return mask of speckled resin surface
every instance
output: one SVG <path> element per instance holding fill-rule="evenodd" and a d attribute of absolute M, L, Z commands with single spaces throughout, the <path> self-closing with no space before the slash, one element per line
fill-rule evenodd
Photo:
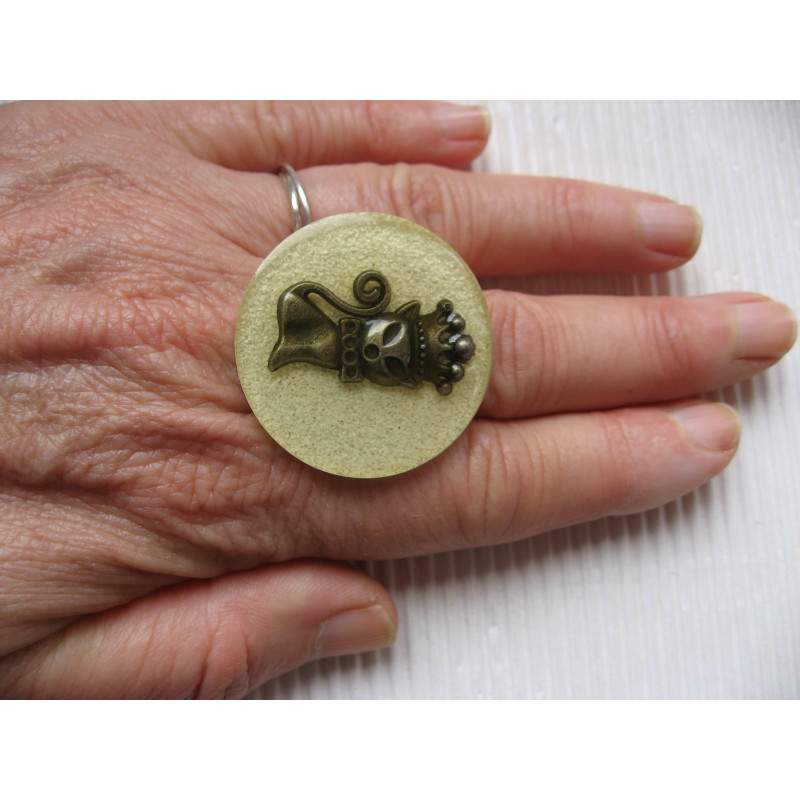
<path fill-rule="evenodd" d="M 362 478 L 387 476 L 410 470 L 438 455 L 462 433 L 478 410 L 487 387 L 491 367 L 492 341 L 488 310 L 478 281 L 458 254 L 431 232 L 406 220 L 382 214 L 354 213 L 327 218 L 306 226 L 280 244 L 259 267 L 244 296 L 236 329 L 236 360 L 242 386 L 252 410 L 271 437 L 294 456 L 319 469 L 339 475 Z M 475 354 L 467 364 L 464 377 L 444 397 L 428 382 L 417 388 L 378 385 L 369 381 L 341 383 L 337 371 L 305 363 L 291 363 L 271 372 L 267 364 L 279 336 L 277 309 L 279 297 L 292 284 L 317 281 L 346 302 L 353 303 L 353 279 L 366 270 L 378 270 L 389 282 L 392 297 L 387 310 L 392 311 L 411 301 L 420 301 L 422 314 L 433 311 L 439 301 L 446 298 L 466 321 L 466 331 L 475 342 Z M 316 305 L 324 310 L 325 302 L 316 298 Z"/>

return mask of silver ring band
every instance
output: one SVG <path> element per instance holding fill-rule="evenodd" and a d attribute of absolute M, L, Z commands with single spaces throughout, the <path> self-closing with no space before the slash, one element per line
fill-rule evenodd
<path fill-rule="evenodd" d="M 291 204 L 293 224 L 293 231 L 295 232 L 311 222 L 311 214 L 306 194 L 298 177 L 294 169 L 286 164 L 282 164 L 275 173 L 282 179 L 289 195 Z"/>

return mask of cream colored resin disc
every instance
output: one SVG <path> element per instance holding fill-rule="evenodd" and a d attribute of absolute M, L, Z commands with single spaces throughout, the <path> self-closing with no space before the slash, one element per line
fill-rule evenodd
<path fill-rule="evenodd" d="M 291 454 L 317 469 L 343 476 L 365 478 L 388 476 L 415 468 L 438 455 L 461 434 L 476 414 L 488 385 L 492 353 L 491 326 L 487 307 L 478 281 L 458 254 L 430 231 L 404 219 L 375 213 L 350 213 L 323 219 L 304 227 L 281 243 L 262 263 L 245 292 L 236 328 L 236 360 L 242 387 L 253 412 L 270 436 Z M 308 363 L 289 363 L 271 372 L 267 363 L 279 337 L 277 310 L 279 298 L 288 287 L 304 282 L 318 282 L 346 302 L 354 305 L 353 284 L 356 277 L 366 270 L 377 270 L 387 278 L 392 296 L 386 310 L 391 313 L 410 301 L 421 301 L 421 315 L 434 311 L 439 301 L 446 298 L 466 322 L 465 332 L 475 341 L 475 354 L 466 364 L 463 379 L 453 384 L 452 393 L 443 397 L 427 380 L 420 388 L 378 385 L 365 378 L 362 382 L 342 383 L 338 371 Z M 315 304 L 324 309 L 325 302 L 315 298 Z"/>

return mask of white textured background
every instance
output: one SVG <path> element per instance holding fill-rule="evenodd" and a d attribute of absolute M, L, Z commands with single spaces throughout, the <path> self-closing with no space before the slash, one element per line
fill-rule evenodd
<path fill-rule="evenodd" d="M 800 413 L 800 345 L 772 371 L 717 395 L 737 408 L 745 422 L 740 450 L 731 467 L 707 486 L 656 511 L 564 529 L 513 544 L 435 556 L 368 564 L 364 567 L 389 587 L 398 605 L 402 624 L 395 647 L 375 654 L 325 660 L 276 679 L 251 696 L 263 698 L 496 698 L 800 698 Z M 707 226 L 699 255 L 678 273 L 655 277 L 550 277 L 516 281 L 512 286 L 536 293 L 696 294 L 741 289 L 766 293 L 800 309 L 800 103 L 612 102 L 489 102 L 495 127 L 486 154 L 474 165 L 477 171 L 562 175 L 654 191 L 699 208 Z"/>

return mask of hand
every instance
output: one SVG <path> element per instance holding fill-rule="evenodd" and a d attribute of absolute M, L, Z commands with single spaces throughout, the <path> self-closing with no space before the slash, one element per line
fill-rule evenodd
<path fill-rule="evenodd" d="M 352 210 L 383 211 L 416 220 L 450 242 L 481 277 L 539 272 L 657 272 L 678 267 L 694 254 L 701 234 L 693 211 L 653 195 L 567 180 L 471 174 L 459 170 L 481 152 L 489 132 L 481 113 L 441 103 L 14 105 L 0 107 L 0 315 L 4 321 L 0 349 L 0 694 L 10 697 L 241 697 L 265 680 L 317 657 L 357 652 L 391 644 L 398 620 L 391 599 L 378 582 L 340 561 L 390 558 L 503 542 L 605 515 L 631 513 L 662 504 L 706 482 L 730 461 L 738 443 L 739 419 L 728 407 L 688 398 L 749 377 L 772 365 L 792 344 L 795 328 L 788 309 L 759 295 L 735 293 L 696 298 L 534 297 L 499 291 L 487 292 L 497 343 L 492 381 L 479 417 L 450 449 L 413 473 L 369 482 L 341 479 L 305 467 L 272 442 L 250 412 L 238 384 L 232 346 L 240 297 L 263 257 L 291 232 L 288 198 L 274 171 L 284 161 L 300 170 L 315 219 Z"/>

